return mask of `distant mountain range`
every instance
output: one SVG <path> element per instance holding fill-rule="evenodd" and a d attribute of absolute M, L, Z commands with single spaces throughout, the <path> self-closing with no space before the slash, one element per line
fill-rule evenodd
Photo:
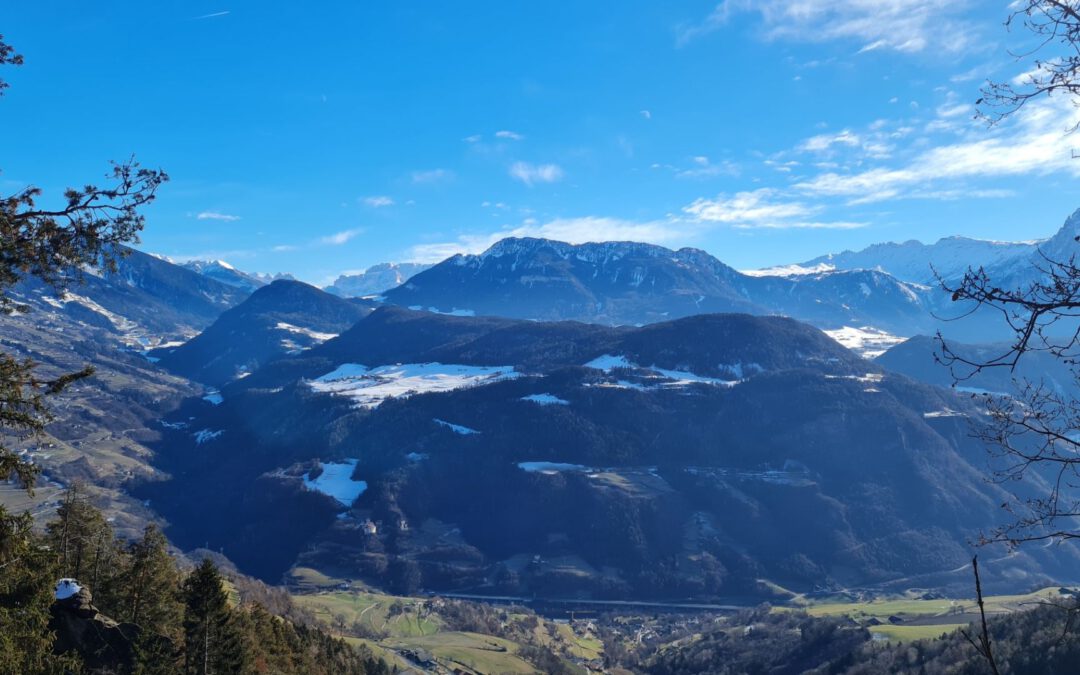
<path fill-rule="evenodd" d="M 1022 242 L 1007 242 L 983 240 L 957 236 L 942 238 L 932 245 L 913 240 L 900 243 L 891 242 L 872 245 L 862 250 L 823 255 L 800 264 L 758 270 L 753 274 L 767 274 L 794 275 L 841 270 L 870 269 L 883 271 L 901 280 L 920 284 L 937 285 L 939 279 L 954 280 L 962 276 L 969 269 L 984 268 L 998 277 L 1012 278 L 1033 268 L 1033 263 L 1041 261 L 1043 256 L 1052 260 L 1067 261 L 1080 251 L 1076 239 L 1080 231 L 1080 209 L 1066 219 L 1062 227 L 1051 237 L 1041 240 Z"/>
<path fill-rule="evenodd" d="M 783 314 L 829 328 L 869 325 L 893 331 L 907 331 L 928 326 L 926 289 L 899 281 L 885 273 L 862 270 L 797 277 L 759 277 L 742 274 L 701 250 L 685 248 L 675 251 L 654 245 L 624 242 L 574 245 L 544 239 L 506 238 L 479 255 L 456 255 L 415 276 L 406 283 L 385 293 L 386 303 L 444 313 L 494 315 L 537 320 L 575 320 L 613 325 L 639 325 L 697 314 L 715 312 L 743 312 L 762 315 Z"/>
<path fill-rule="evenodd" d="M 221 260 L 192 260 L 180 264 L 180 266 L 225 284 L 239 288 L 249 293 L 267 284 L 280 279 L 295 279 L 290 274 L 264 274 L 244 272 Z"/>
<path fill-rule="evenodd" d="M 360 297 L 372 295 L 377 295 L 400 285 L 413 276 L 428 269 L 432 265 L 419 263 L 382 263 L 368 268 L 364 272 L 340 275 L 333 283 L 323 290 L 342 297 Z"/>
<path fill-rule="evenodd" d="M 951 279 L 961 276 L 970 267 L 997 267 L 1028 256 L 1036 250 L 1037 243 L 1023 242 L 1018 243 L 989 241 L 956 236 L 941 239 L 932 245 L 913 240 L 901 243 L 876 244 L 861 250 L 824 255 L 796 266 L 776 269 L 780 273 L 799 273 L 808 270 L 821 271 L 867 269 L 880 270 L 904 281 L 935 286 L 938 278 Z"/>

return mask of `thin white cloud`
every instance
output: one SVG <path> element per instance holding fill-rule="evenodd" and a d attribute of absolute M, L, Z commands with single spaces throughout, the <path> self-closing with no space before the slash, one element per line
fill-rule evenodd
<path fill-rule="evenodd" d="M 552 183 L 560 181 L 564 176 L 564 172 L 562 168 L 555 164 L 549 164 L 535 165 L 525 162 L 516 162 L 509 168 L 509 175 L 513 178 L 522 182 L 531 187 L 535 184 L 540 183 Z"/>
<path fill-rule="evenodd" d="M 639 113 L 643 118 L 647 120 L 651 120 L 652 119 L 652 115 L 651 111 L 647 109 L 644 109 L 639 111 Z"/>
<path fill-rule="evenodd" d="M 797 151 L 831 157 L 839 150 L 858 150 L 864 156 L 875 158 L 886 158 L 892 153 L 892 145 L 886 141 L 891 134 L 883 130 L 876 122 L 866 134 L 859 134 L 847 129 L 831 134 L 821 134 L 810 137 L 796 147 Z"/>
<path fill-rule="evenodd" d="M 395 204 L 395 200 L 389 196 L 381 195 L 376 196 L 370 196 L 363 199 L 364 204 L 373 208 L 382 208 L 392 206 Z"/>
<path fill-rule="evenodd" d="M 482 136 L 478 134 L 474 134 L 461 139 L 465 142 L 471 144 L 480 142 L 482 140 Z"/>
<path fill-rule="evenodd" d="M 857 42 L 860 52 L 883 50 L 912 53 L 932 49 L 956 53 L 978 43 L 978 32 L 963 16 L 973 0 L 724 0 L 701 22 L 680 27 L 676 35 L 677 45 L 684 45 L 700 37 L 723 29 L 735 15 L 743 13 L 759 14 L 766 39 L 784 39 L 808 42 L 843 40 Z"/>
<path fill-rule="evenodd" d="M 882 166 L 851 173 L 828 172 L 800 181 L 795 187 L 808 195 L 819 197 L 844 197 L 851 203 L 867 203 L 922 194 L 953 194 L 957 188 L 954 183 L 974 180 L 1024 175 L 1045 175 L 1060 171 L 1080 178 L 1080 163 L 1072 159 L 1067 142 L 1067 129 L 1077 118 L 1077 111 L 1065 100 L 1045 100 L 1025 107 L 1007 126 L 995 128 L 993 135 L 983 128 L 978 135 L 961 135 L 957 141 L 937 145 L 916 154 L 900 165 Z M 942 110 L 938 114 L 953 114 L 953 110 Z"/>
<path fill-rule="evenodd" d="M 411 177 L 412 182 L 416 184 L 434 184 L 450 182 L 455 178 L 454 172 L 447 169 L 440 168 L 436 169 L 413 171 Z"/>
<path fill-rule="evenodd" d="M 864 223 L 848 221 L 829 221 L 816 218 L 824 208 L 819 205 L 812 205 L 785 197 L 779 190 L 772 188 L 760 188 L 753 191 L 738 192 L 733 195 L 722 194 L 710 199 L 700 198 L 683 208 L 683 212 L 698 222 L 723 225 L 738 229 L 849 229 L 864 227 Z"/>
<path fill-rule="evenodd" d="M 196 20 L 201 20 L 222 17 L 230 14 L 230 10 L 226 10 L 206 14 L 199 16 L 193 18 Z"/>
<path fill-rule="evenodd" d="M 196 218 L 199 220 L 214 220 L 231 222 L 241 220 L 240 216 L 233 215 L 212 211 L 204 211 L 197 214 Z"/>
<path fill-rule="evenodd" d="M 707 156 L 697 156 L 690 159 L 693 166 L 687 169 L 676 169 L 675 176 L 679 178 L 690 179 L 706 179 L 721 176 L 738 176 L 741 168 L 735 163 L 726 160 L 714 164 Z"/>
<path fill-rule="evenodd" d="M 525 139 L 524 135 L 518 133 L 513 131 L 507 130 L 500 130 L 495 133 L 495 137 L 501 139 L 519 141 Z"/>
<path fill-rule="evenodd" d="M 346 243 L 362 233 L 363 229 L 359 228 L 346 230 L 322 237 L 318 239 L 318 243 L 325 245 L 338 246 Z"/>

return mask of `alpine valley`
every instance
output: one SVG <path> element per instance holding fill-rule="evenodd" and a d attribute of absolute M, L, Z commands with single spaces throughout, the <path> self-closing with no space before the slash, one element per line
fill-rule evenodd
<path fill-rule="evenodd" d="M 28 282 L 14 296 L 32 311 L 0 320 L 3 344 L 59 373 L 89 361 L 99 370 L 59 407 L 46 436 L 21 447 L 46 470 L 33 505 L 43 517 L 62 487 L 81 480 L 102 501 L 122 532 L 158 520 L 180 548 L 218 550 L 245 572 L 276 584 L 309 570 L 407 594 L 420 589 L 477 596 L 716 602 L 782 600 L 788 592 L 966 590 L 972 539 L 999 522 L 1006 491 L 986 480 L 985 449 L 970 434 L 984 410 L 973 390 L 1008 391 L 1009 381 L 988 380 L 961 392 L 934 362 L 935 342 L 926 335 L 953 327 L 937 318 L 949 300 L 932 278 L 964 274 L 958 259 L 1020 275 L 1042 246 L 1074 237 L 1080 214 L 1073 214 L 1059 234 L 1040 243 L 1009 245 L 951 238 L 933 245 L 882 245 L 773 270 L 739 273 L 703 251 L 629 243 L 571 245 L 540 239 L 504 239 L 480 255 L 456 255 L 372 296 L 348 298 L 291 279 L 269 280 L 216 263 L 180 265 L 132 250 L 113 274 L 89 270 L 62 295 Z M 1012 551 L 985 549 L 986 587 L 999 592 L 1076 581 L 1080 550 L 1067 543 Z M 1027 375 L 1069 381 L 1048 361 L 1032 360 Z M 1022 487 L 1034 499 L 1050 488 L 1037 474 Z M 25 495 L 9 486 L 0 494 L 7 503 L 25 503 Z"/>

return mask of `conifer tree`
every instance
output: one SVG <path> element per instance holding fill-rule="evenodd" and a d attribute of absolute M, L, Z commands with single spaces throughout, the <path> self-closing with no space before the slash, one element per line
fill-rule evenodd
<path fill-rule="evenodd" d="M 183 625 L 185 637 L 185 674 L 190 675 L 223 675 L 242 672 L 242 645 L 236 627 L 232 621 L 227 595 L 221 574 L 211 560 L 205 559 L 185 580 L 183 590 L 185 609 Z"/>
<path fill-rule="evenodd" d="M 152 524 L 146 527 L 142 539 L 131 543 L 127 552 L 128 568 L 124 575 L 123 619 L 140 626 L 139 636 L 135 642 L 136 675 L 168 675 L 179 672 L 176 662 L 178 653 L 183 606 L 180 601 L 180 576 L 173 559 L 168 550 L 168 542 L 159 528 Z"/>
<path fill-rule="evenodd" d="M 105 539 L 112 540 L 113 534 L 102 513 L 90 503 L 84 487 L 76 481 L 65 492 L 60 506 L 57 510 L 57 519 L 46 525 L 47 541 L 59 559 L 60 575 L 87 582 L 84 573 L 89 574 L 94 565 L 94 560 L 98 545 Z"/>
<path fill-rule="evenodd" d="M 52 656 L 53 635 L 47 630 L 50 616 L 48 609 L 52 601 L 56 574 L 55 556 L 35 539 L 31 531 L 32 521 L 28 514 L 10 517 L 0 505 L 0 673 L 18 673 L 28 675 L 48 675 L 63 673 L 70 660 Z"/>

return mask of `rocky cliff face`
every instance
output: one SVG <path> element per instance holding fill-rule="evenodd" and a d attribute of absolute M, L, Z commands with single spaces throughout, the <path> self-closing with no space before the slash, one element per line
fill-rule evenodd
<path fill-rule="evenodd" d="M 73 594 L 56 600 L 50 609 L 52 616 L 49 627 L 57 635 L 53 650 L 58 654 L 75 653 L 82 659 L 90 673 L 128 673 L 133 669 L 135 652 L 134 646 L 140 632 L 138 625 L 127 623 L 119 623 L 99 612 L 92 602 L 92 595 L 89 589 L 83 587 Z"/>

